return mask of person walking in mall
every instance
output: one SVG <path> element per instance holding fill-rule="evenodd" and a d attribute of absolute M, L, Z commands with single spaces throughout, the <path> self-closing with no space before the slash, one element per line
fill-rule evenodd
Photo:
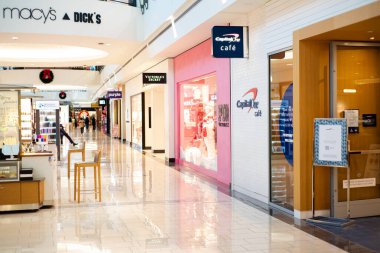
<path fill-rule="evenodd" d="M 65 136 L 70 142 L 73 146 L 75 146 L 79 144 L 75 143 L 69 135 L 64 129 L 63 125 L 61 123 L 60 125 L 60 132 L 61 144 L 63 144 L 63 136 Z"/>
<path fill-rule="evenodd" d="M 83 136 L 85 124 L 85 122 L 82 117 L 79 121 L 79 125 L 81 133 L 82 137 Z"/>
<path fill-rule="evenodd" d="M 92 124 L 91 122 L 94 132 L 96 129 L 96 121 L 95 116 L 92 116 L 91 121 L 92 119 Z"/>
<path fill-rule="evenodd" d="M 90 121 L 88 116 L 86 116 L 85 119 L 86 132 L 88 132 L 89 126 Z"/>

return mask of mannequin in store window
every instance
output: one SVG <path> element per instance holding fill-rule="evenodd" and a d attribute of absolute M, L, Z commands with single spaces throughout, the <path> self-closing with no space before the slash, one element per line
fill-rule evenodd
<path fill-rule="evenodd" d="M 215 132 L 216 126 L 215 128 L 214 111 L 214 107 L 213 102 L 208 103 L 205 108 L 205 113 L 206 113 L 203 119 L 202 126 L 202 130 L 203 140 L 206 147 L 207 153 L 207 158 L 214 158 L 216 154 L 216 137 Z"/>

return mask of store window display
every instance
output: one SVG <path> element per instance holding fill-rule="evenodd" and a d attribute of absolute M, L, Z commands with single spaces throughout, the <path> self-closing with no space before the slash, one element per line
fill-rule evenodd
<path fill-rule="evenodd" d="M 270 82 L 271 112 L 270 116 L 271 140 L 271 202 L 277 204 L 290 210 L 293 210 L 293 203 L 294 201 L 293 194 L 293 143 L 293 71 L 292 62 L 293 64 L 293 50 L 289 50 L 270 55 Z"/>
<path fill-rule="evenodd" d="M 216 79 L 215 74 L 199 78 L 179 84 L 180 100 L 180 156 L 181 160 L 185 161 L 210 170 L 217 171 L 216 122 Z"/>

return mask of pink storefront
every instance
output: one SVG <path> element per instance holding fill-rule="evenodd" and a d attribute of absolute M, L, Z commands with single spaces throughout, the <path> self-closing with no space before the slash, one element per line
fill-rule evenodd
<path fill-rule="evenodd" d="M 185 165 L 201 173 L 212 177 L 225 184 L 230 184 L 231 180 L 231 170 L 230 161 L 231 157 L 230 140 L 230 59 L 213 58 L 211 55 L 211 40 L 206 41 L 176 57 L 174 60 L 174 64 L 176 91 L 176 106 L 175 110 L 176 120 L 176 138 L 175 142 L 176 150 L 176 160 Z"/>

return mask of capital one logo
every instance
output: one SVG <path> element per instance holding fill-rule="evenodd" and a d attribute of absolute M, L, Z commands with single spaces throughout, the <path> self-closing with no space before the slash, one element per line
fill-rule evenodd
<path fill-rule="evenodd" d="M 237 33 L 231 33 L 229 34 L 225 34 L 220 37 L 216 37 L 215 40 L 215 41 L 224 42 L 230 42 L 228 43 L 236 42 L 240 42 L 240 35 Z"/>
<path fill-rule="evenodd" d="M 16 8 L 4 7 L 2 11 L 2 15 L 3 19 L 4 19 L 8 18 L 13 19 L 32 20 L 41 21 L 45 24 L 48 21 L 54 21 L 57 19 L 56 14 L 56 10 L 54 10 L 51 6 L 50 8 L 46 10 L 37 8 L 31 9 L 33 8 Z"/>
<path fill-rule="evenodd" d="M 241 99 L 236 102 L 236 106 L 241 109 L 244 110 L 245 108 L 249 108 L 248 111 L 249 114 L 253 108 L 254 112 L 255 117 L 260 117 L 262 116 L 262 112 L 259 108 L 259 102 L 255 99 L 257 98 L 258 90 L 257 88 L 252 88 L 243 94 L 243 99 Z"/>

